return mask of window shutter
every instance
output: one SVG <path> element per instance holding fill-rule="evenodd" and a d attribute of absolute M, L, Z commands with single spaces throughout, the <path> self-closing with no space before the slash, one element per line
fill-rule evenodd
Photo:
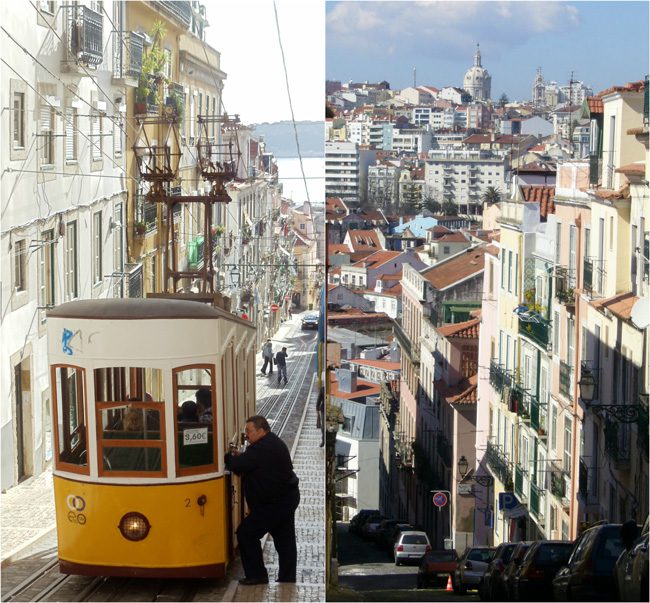
<path fill-rule="evenodd" d="M 52 131 L 51 112 L 51 108 L 49 104 L 45 104 L 41 106 L 40 117 L 40 128 L 42 132 L 47 131 Z"/>
<path fill-rule="evenodd" d="M 74 125 L 75 125 L 74 119 L 75 110 L 71 107 L 67 107 L 65 113 L 65 160 L 72 160 L 76 159 L 75 144 L 74 136 L 75 137 Z"/>

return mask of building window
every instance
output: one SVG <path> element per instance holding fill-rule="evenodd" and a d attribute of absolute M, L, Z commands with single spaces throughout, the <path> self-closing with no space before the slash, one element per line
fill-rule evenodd
<path fill-rule="evenodd" d="M 101 140 L 102 133 L 103 119 L 100 114 L 96 109 L 91 109 L 90 120 L 90 130 L 91 152 L 91 159 L 93 162 L 102 160 L 102 138 Z"/>
<path fill-rule="evenodd" d="M 25 117 L 24 113 L 25 105 L 25 95 L 21 92 L 14 92 L 13 97 L 13 149 L 20 149 L 24 148 L 25 138 Z"/>
<path fill-rule="evenodd" d="M 113 240 L 114 247 L 113 260 L 113 268 L 120 277 L 114 280 L 115 285 L 115 289 L 114 293 L 115 297 L 123 297 L 123 280 L 122 275 L 124 271 L 123 238 L 123 205 L 120 203 L 114 207 L 114 217 Z"/>
<path fill-rule="evenodd" d="M 560 265 L 561 255 L 561 230 L 562 224 L 559 222 L 557 222 L 556 227 L 555 253 L 555 263 Z"/>
<path fill-rule="evenodd" d="M 54 107 L 49 104 L 45 104 L 41 106 L 40 115 L 40 150 L 41 168 L 51 167 L 54 163 L 54 137 L 55 111 Z"/>
<path fill-rule="evenodd" d="M 26 268 L 27 264 L 26 259 L 26 241 L 22 239 L 15 242 L 13 246 L 14 258 L 14 287 L 17 292 L 25 291 L 27 287 L 27 279 Z"/>
<path fill-rule="evenodd" d="M 66 163 L 77 161 L 78 157 L 78 110 L 74 107 L 66 107 L 65 114 L 65 157 Z"/>
<path fill-rule="evenodd" d="M 123 152 L 123 126 L 124 120 L 122 114 L 120 113 L 113 123 L 113 132 L 114 154 L 115 157 L 121 157 Z"/>
<path fill-rule="evenodd" d="M 66 224 L 65 249 L 65 277 L 66 299 L 71 300 L 78 297 L 78 273 L 77 269 L 78 265 L 77 230 L 77 222 L 73 221 Z"/>
<path fill-rule="evenodd" d="M 554 354 L 559 355 L 560 335 L 560 315 L 558 311 L 554 311 L 553 332 L 553 350 Z"/>
<path fill-rule="evenodd" d="M 93 230 L 92 234 L 93 240 L 92 246 L 93 260 L 93 283 L 96 284 L 102 281 L 103 278 L 102 273 L 102 212 L 100 211 L 93 214 Z"/>
<path fill-rule="evenodd" d="M 563 462 L 563 470 L 571 474 L 572 468 L 572 431 L 573 423 L 571 418 L 565 415 L 564 424 L 564 439 Z"/>
<path fill-rule="evenodd" d="M 55 249 L 56 241 L 54 235 L 54 230 L 47 230 L 42 233 L 39 252 L 39 305 L 43 308 L 54 306 L 55 300 Z"/>
<path fill-rule="evenodd" d="M 558 413 L 557 406 L 553 402 L 550 406 L 550 443 L 550 447 L 552 451 L 556 450 L 557 444 L 557 417 Z"/>
<path fill-rule="evenodd" d="M 511 250 L 509 250 L 508 253 L 508 286 L 507 288 L 508 292 L 512 292 L 512 259 L 513 254 Z"/>

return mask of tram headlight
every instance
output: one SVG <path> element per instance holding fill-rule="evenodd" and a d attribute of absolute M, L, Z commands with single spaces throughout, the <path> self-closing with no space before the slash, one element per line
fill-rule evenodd
<path fill-rule="evenodd" d="M 122 535 L 127 539 L 133 541 L 140 541 L 147 537 L 151 527 L 150 523 L 145 516 L 137 512 L 129 512 L 122 517 L 119 524 L 119 529 Z"/>

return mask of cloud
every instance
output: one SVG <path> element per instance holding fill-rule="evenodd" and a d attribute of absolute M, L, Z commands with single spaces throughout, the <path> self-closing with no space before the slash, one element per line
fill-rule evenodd
<path fill-rule="evenodd" d="M 460 51 L 465 53 L 479 41 L 482 49 L 491 53 L 493 57 L 515 50 L 532 37 L 566 31 L 577 26 L 580 21 L 579 8 L 565 2 L 509 1 L 469 1 L 447 0 L 443 1 L 389 1 L 385 2 L 353 1 L 329 3 L 326 19 L 328 47 L 348 48 L 360 53 L 384 52 L 394 44 L 403 53 L 414 51 L 452 57 Z"/>

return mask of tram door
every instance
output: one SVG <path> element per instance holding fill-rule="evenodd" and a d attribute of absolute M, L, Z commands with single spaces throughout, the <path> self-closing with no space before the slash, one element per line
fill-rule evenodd
<path fill-rule="evenodd" d="M 32 450 L 31 407 L 31 389 L 30 358 L 27 357 L 14 366 L 15 402 L 16 442 L 17 478 L 19 482 L 33 473 L 33 463 L 30 455 Z"/>

